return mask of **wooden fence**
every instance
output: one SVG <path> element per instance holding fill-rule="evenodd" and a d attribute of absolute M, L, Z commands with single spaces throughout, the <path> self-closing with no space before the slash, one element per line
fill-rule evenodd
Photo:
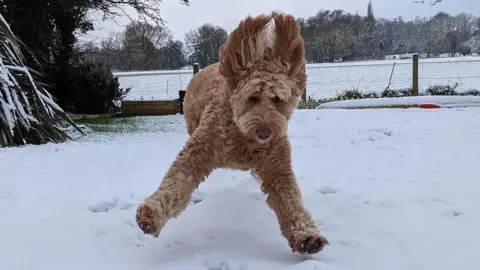
<path fill-rule="evenodd" d="M 179 92 L 179 98 L 172 100 L 125 100 L 121 102 L 121 116 L 148 116 L 169 115 L 173 115 L 178 113 L 183 114 L 183 102 L 186 90 L 181 89 Z M 194 64 L 194 76 L 199 70 L 198 64 Z"/>
<path fill-rule="evenodd" d="M 172 115 L 181 111 L 178 108 L 180 103 L 178 98 L 174 100 L 147 100 L 133 101 L 126 100 L 128 101 L 122 101 L 121 112 L 122 116 L 137 116 L 160 115 Z"/>

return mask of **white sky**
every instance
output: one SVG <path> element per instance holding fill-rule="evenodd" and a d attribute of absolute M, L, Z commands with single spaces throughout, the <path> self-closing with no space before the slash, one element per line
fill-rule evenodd
<path fill-rule="evenodd" d="M 175 39 L 180 39 L 183 43 L 185 33 L 207 22 L 223 27 L 228 31 L 236 27 L 239 21 L 249 14 L 255 15 L 276 10 L 291 14 L 297 17 L 305 17 L 313 16 L 319 9 L 342 9 L 353 14 L 357 11 L 362 15 L 366 14 L 368 0 L 191 0 L 190 6 L 181 5 L 180 0 L 163 0 L 162 11 L 162 17 L 166 22 Z M 375 17 L 390 18 L 400 16 L 407 20 L 420 16 L 431 16 L 441 10 L 453 14 L 465 12 L 480 16 L 480 0 L 446 0 L 435 6 L 431 6 L 424 4 L 416 4 L 409 0 L 372 0 Z M 80 39 L 97 40 L 106 37 L 110 31 L 120 31 L 129 22 L 128 18 L 118 18 L 119 25 L 111 21 L 103 22 L 96 20 L 95 26 L 97 30 L 89 32 L 87 36 Z"/>

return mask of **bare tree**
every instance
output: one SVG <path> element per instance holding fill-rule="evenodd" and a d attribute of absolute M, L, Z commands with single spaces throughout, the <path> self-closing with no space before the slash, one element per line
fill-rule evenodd
<path fill-rule="evenodd" d="M 189 58 L 190 62 L 198 62 L 202 68 L 218 61 L 218 51 L 221 45 L 226 40 L 227 36 L 227 31 L 219 26 L 214 26 L 207 23 L 199 27 L 195 30 L 192 30 L 185 34 L 185 41 L 187 46 L 191 53 Z"/>
<path fill-rule="evenodd" d="M 185 56 L 184 49 L 184 44 L 179 40 L 173 40 L 171 38 L 161 50 L 161 54 L 165 62 L 164 68 L 171 70 L 179 69 L 185 66 L 187 61 Z"/>
<path fill-rule="evenodd" d="M 441 0 L 431 0 L 427 1 L 423 0 L 415 0 L 412 2 L 416 3 L 420 3 L 422 4 L 427 3 L 432 6 L 433 6 L 443 1 Z"/>
<path fill-rule="evenodd" d="M 144 19 L 149 19 L 153 20 L 157 24 L 163 24 L 164 22 L 161 16 L 161 4 L 164 0 L 86 0 L 90 8 L 94 10 L 100 11 L 103 15 L 103 19 L 110 19 L 115 20 L 118 15 L 125 15 L 130 17 L 128 13 L 124 10 L 126 6 L 134 8 L 137 13 Z M 182 4 L 189 5 L 189 0 L 180 0 Z"/>
<path fill-rule="evenodd" d="M 128 65 L 132 69 L 145 70 L 152 69 L 158 66 L 158 62 L 163 60 L 160 54 L 160 50 L 172 36 L 169 30 L 159 25 L 152 25 L 145 22 L 133 21 L 126 27 L 122 41 L 125 54 L 130 61 Z"/>

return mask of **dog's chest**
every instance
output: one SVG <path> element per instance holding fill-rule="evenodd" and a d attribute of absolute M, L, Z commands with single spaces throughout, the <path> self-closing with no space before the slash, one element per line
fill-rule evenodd
<path fill-rule="evenodd" d="M 265 151 L 257 144 L 252 143 L 236 132 L 232 132 L 226 136 L 219 136 L 213 141 L 216 152 L 216 157 L 217 161 L 222 167 L 226 167 L 232 169 L 246 171 L 252 169 L 255 163 L 265 155 Z"/>

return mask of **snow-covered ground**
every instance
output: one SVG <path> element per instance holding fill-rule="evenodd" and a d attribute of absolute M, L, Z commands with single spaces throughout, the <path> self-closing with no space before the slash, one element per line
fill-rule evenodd
<path fill-rule="evenodd" d="M 294 166 L 305 204 L 330 242 L 321 254 L 307 257 L 292 254 L 280 232 L 274 213 L 268 208 L 256 182 L 245 172 L 217 170 L 200 187 L 194 198 L 201 203 L 192 204 L 178 219 L 170 221 L 157 239 L 143 235 L 135 222 L 135 207 L 157 187 L 164 173 L 187 138 L 182 115 L 138 118 L 143 131 L 123 134 L 92 134 L 87 138 L 71 143 L 0 149 L 0 211 L 3 217 L 0 222 L 0 269 L 5 270 L 139 270 L 240 270 L 319 269 L 352 270 L 426 270 L 477 269 L 480 250 L 480 192 L 479 169 L 480 108 L 458 108 L 430 110 L 413 109 L 369 110 L 301 110 L 296 112 L 288 131 L 293 145 Z"/>
<path fill-rule="evenodd" d="M 402 105 L 413 105 L 417 106 L 421 104 L 435 104 L 442 108 L 467 107 L 480 107 L 480 96 L 409 96 L 407 97 L 379 98 L 374 98 L 358 99 L 334 101 L 324 103 L 318 106 L 318 108 L 325 109 L 342 109 L 349 108 L 380 107 Z"/>
<path fill-rule="evenodd" d="M 356 89 L 369 92 L 380 92 L 387 88 L 394 62 L 396 63 L 391 82 L 390 89 L 398 89 L 411 87 L 412 81 L 412 60 L 407 58 L 402 60 L 391 60 L 314 64 L 307 64 L 308 81 L 307 86 L 307 95 L 313 99 L 321 99 L 334 97 L 343 91 Z M 473 89 L 480 89 L 480 57 L 457 57 L 453 58 L 435 58 L 419 60 L 419 86 L 421 90 L 433 85 L 442 85 L 459 83 L 458 91 Z M 184 89 L 194 74 L 191 70 L 178 70 L 175 71 L 122 72 L 116 73 L 122 87 L 133 87 L 127 99 L 173 99 L 178 98 L 178 90 Z"/>

